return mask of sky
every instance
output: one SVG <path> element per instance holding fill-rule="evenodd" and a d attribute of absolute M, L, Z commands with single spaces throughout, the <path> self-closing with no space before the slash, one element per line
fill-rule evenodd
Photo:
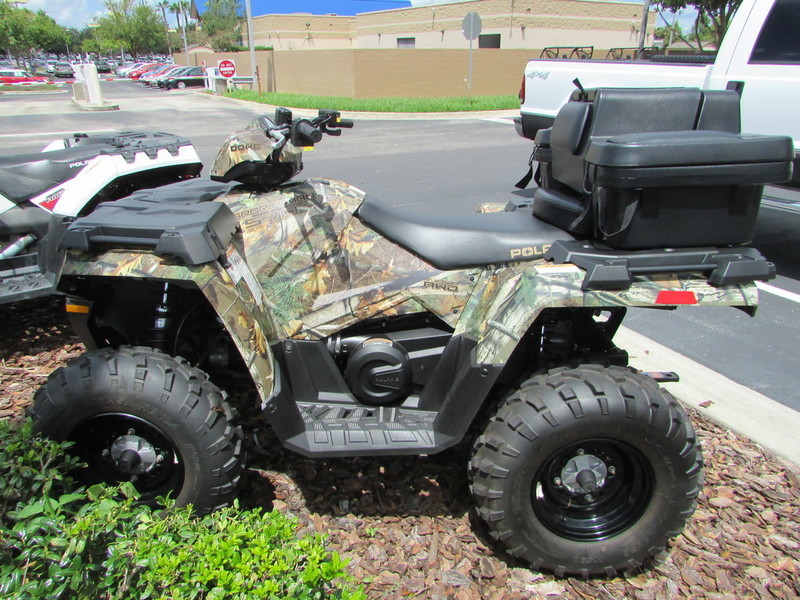
<path fill-rule="evenodd" d="M 317 14 L 333 13 L 343 15 L 380 9 L 408 6 L 409 1 L 403 0 L 252 0 L 254 15 L 263 14 L 264 11 L 258 11 L 256 7 L 269 6 L 269 12 L 277 13 L 298 12 L 311 12 Z M 61 25 L 81 29 L 87 25 L 94 17 L 102 15 L 105 11 L 102 0 L 27 0 L 25 4 L 19 4 L 34 11 L 42 9 Z M 409 0 L 412 5 L 429 5 L 445 2 L 449 0 Z M 685 30 L 693 21 L 691 15 L 683 15 L 679 19 Z M 636 4 L 642 4 L 644 0 L 619 0 Z"/>

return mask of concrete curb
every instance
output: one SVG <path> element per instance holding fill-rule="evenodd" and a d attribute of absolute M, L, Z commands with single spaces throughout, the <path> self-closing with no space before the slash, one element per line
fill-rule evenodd
<path fill-rule="evenodd" d="M 454 112 L 432 113 L 395 113 L 373 112 L 341 111 L 346 117 L 362 120 L 468 120 L 519 116 L 519 109 L 504 109 L 495 111 Z M 200 92 L 195 93 L 217 100 L 229 102 L 252 108 L 263 107 L 263 113 L 273 112 L 277 106 Z M 317 110 L 287 107 L 299 116 L 313 116 L 317 115 Z"/>
<path fill-rule="evenodd" d="M 92 112 L 101 111 L 108 111 L 119 110 L 120 108 L 119 104 L 115 104 L 107 102 L 101 105 L 97 105 L 82 101 L 72 98 L 72 102 L 79 110 L 84 111 Z"/>
<path fill-rule="evenodd" d="M 779 456 L 800 465 L 800 414 L 793 410 L 745 386 L 741 385 L 690 359 L 643 336 L 623 327 L 614 338 L 617 345 L 629 352 L 631 366 L 644 371 L 676 371 L 682 379 L 677 383 L 664 384 L 666 388 L 684 403 L 696 409 L 705 416 L 725 427 L 749 438 Z"/>
<path fill-rule="evenodd" d="M 31 95 L 35 94 L 40 95 L 51 95 L 67 93 L 68 90 L 64 89 L 52 90 L 36 90 L 31 89 L 27 90 L 0 90 L 0 95 L 20 96 L 25 95 Z"/>

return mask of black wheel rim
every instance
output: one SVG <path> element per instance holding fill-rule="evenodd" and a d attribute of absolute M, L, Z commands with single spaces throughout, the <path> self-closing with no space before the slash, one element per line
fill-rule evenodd
<path fill-rule="evenodd" d="M 551 531 L 564 538 L 579 541 L 599 541 L 616 535 L 628 529 L 640 518 L 652 498 L 654 477 L 649 463 L 640 451 L 623 442 L 607 439 L 590 439 L 570 444 L 550 456 L 542 465 L 534 478 L 531 493 L 532 507 L 537 518 Z M 574 471 L 575 460 L 581 457 L 590 457 L 599 476 L 592 475 L 596 488 L 585 489 L 574 481 L 568 482 L 564 474 Z"/>
<path fill-rule="evenodd" d="M 73 451 L 88 465 L 81 474 L 88 483 L 102 483 L 117 485 L 127 481 L 133 483 L 139 493 L 141 502 L 153 504 L 159 496 L 176 497 L 183 484 L 185 471 L 184 463 L 177 449 L 168 436 L 153 423 L 132 415 L 121 413 L 106 413 L 85 419 L 74 429 L 69 439 L 75 443 Z M 133 472 L 120 466 L 113 453 L 115 442 L 119 448 L 120 440 L 137 438 L 155 459 L 151 461 L 143 460 Z"/>

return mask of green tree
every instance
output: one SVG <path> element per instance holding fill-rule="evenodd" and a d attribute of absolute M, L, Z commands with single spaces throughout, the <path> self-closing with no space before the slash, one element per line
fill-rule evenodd
<path fill-rule="evenodd" d="M 18 60 L 22 58 L 30 58 L 35 50 L 56 47 L 62 47 L 67 38 L 65 30 L 41 10 L 35 13 L 27 9 L 12 7 L 4 2 L 0 2 L 0 49 L 13 56 Z"/>
<path fill-rule="evenodd" d="M 242 13 L 240 0 L 207 0 L 206 9 L 201 18 L 202 30 L 206 41 L 217 51 L 228 51 L 240 45 L 240 21 Z"/>
<path fill-rule="evenodd" d="M 142 53 L 156 51 L 163 47 L 163 27 L 154 8 L 144 3 L 133 0 L 107 0 L 104 4 L 109 13 L 97 19 L 96 40 L 102 46 L 112 48 L 126 48 L 132 55 L 137 56 Z"/>
<path fill-rule="evenodd" d="M 665 10 L 673 12 L 686 9 L 693 9 L 697 11 L 697 16 L 689 36 L 681 32 L 677 37 L 692 46 L 693 42 L 697 44 L 698 49 L 703 49 L 702 42 L 711 42 L 718 48 L 735 13 L 743 0 L 658 0 L 654 2 L 666 23 L 670 21 L 660 11 Z"/>
<path fill-rule="evenodd" d="M 9 20 L 11 11 L 11 6 L 5 2 L 0 2 L 0 51 L 6 52 L 10 42 L 10 33 L 7 24 Z"/>

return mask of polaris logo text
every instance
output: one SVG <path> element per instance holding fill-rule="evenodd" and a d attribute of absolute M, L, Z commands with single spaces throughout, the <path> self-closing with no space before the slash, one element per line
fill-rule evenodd
<path fill-rule="evenodd" d="M 439 291 L 444 291 L 454 293 L 456 293 L 460 290 L 456 284 L 436 281 L 431 281 L 429 280 L 424 282 L 423 287 L 426 288 Z"/>
<path fill-rule="evenodd" d="M 44 201 L 40 202 L 40 206 L 46 209 L 46 210 L 53 211 L 60 198 L 63 196 L 65 190 L 62 188 L 47 196 Z"/>
<path fill-rule="evenodd" d="M 80 167 L 86 166 L 90 161 L 89 159 L 81 161 L 80 161 L 68 164 L 70 169 Z"/>
<path fill-rule="evenodd" d="M 250 150 L 261 150 L 261 144 L 230 144 L 230 152 L 244 152 Z"/>
<path fill-rule="evenodd" d="M 510 249 L 510 256 L 512 259 L 517 258 L 526 258 L 542 256 L 550 249 L 551 245 L 546 244 L 541 246 L 532 246 L 514 249 Z"/>

